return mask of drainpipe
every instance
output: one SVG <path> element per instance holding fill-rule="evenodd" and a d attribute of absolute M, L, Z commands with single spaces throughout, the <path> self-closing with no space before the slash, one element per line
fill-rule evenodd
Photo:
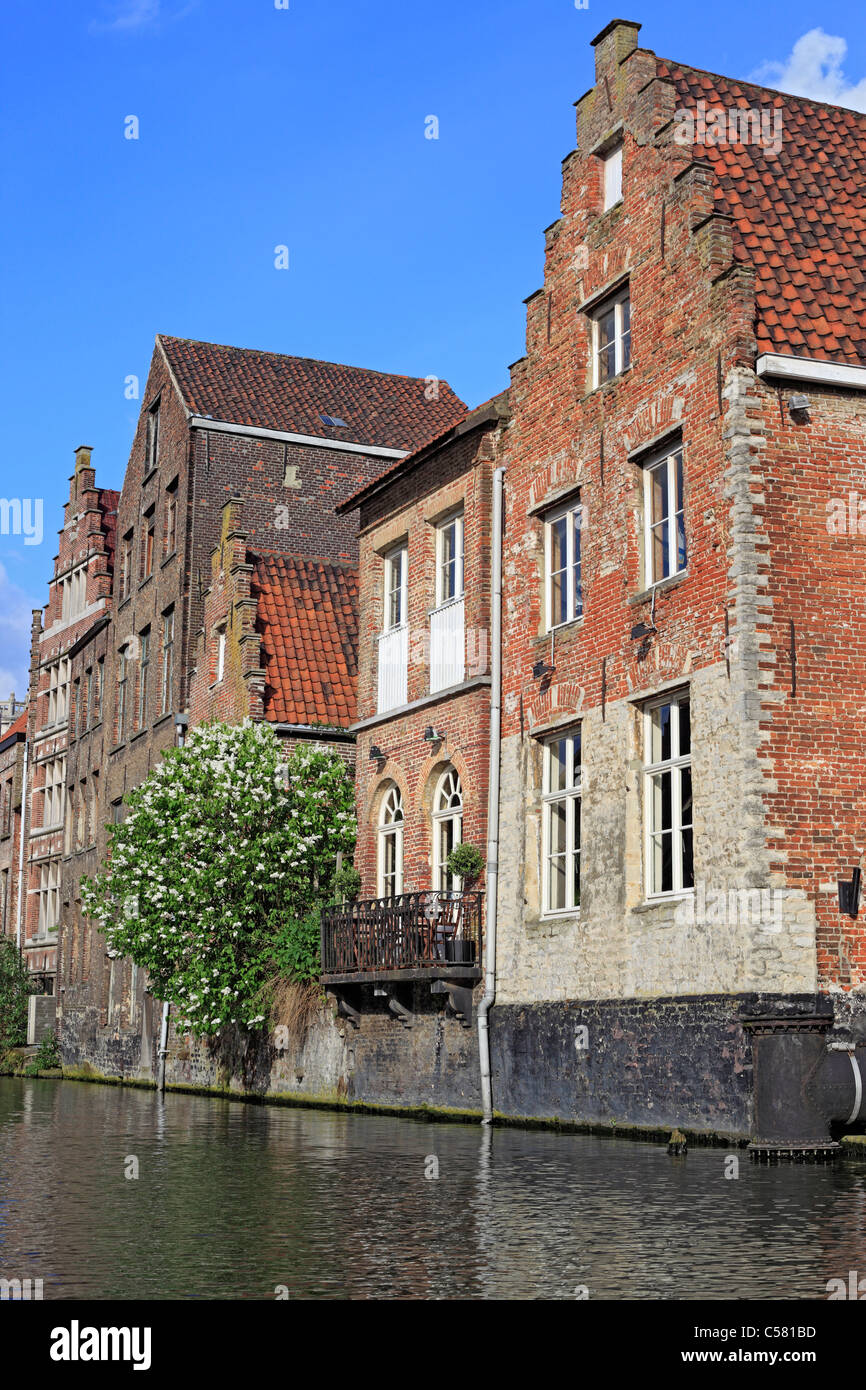
<path fill-rule="evenodd" d="M 164 1001 L 162 1015 L 159 1051 L 158 1082 L 157 1090 L 160 1095 L 164 1095 L 167 1049 L 170 1013 L 170 1005 L 168 1001 Z M 176 732 L 176 745 L 180 748 L 184 747 L 185 733 L 189 723 L 188 715 L 184 713 L 177 713 L 174 720 Z"/>
<path fill-rule="evenodd" d="M 505 469 L 498 466 L 493 476 L 491 622 L 491 682 L 487 864 L 486 869 L 487 909 L 484 949 L 485 967 L 485 990 L 478 1009 L 479 1060 L 482 1098 L 482 1124 L 491 1125 L 493 1114 L 488 1016 L 495 999 L 497 910 L 498 906 L 499 809 L 500 791 L 502 581 L 503 480 Z"/>
<path fill-rule="evenodd" d="M 23 757 L 21 814 L 19 844 L 18 883 L 18 894 L 16 908 L 16 941 L 19 957 L 22 951 L 22 904 L 24 896 L 24 851 L 25 829 L 27 822 L 28 792 L 27 784 L 28 766 L 29 739 L 25 737 Z"/>
<path fill-rule="evenodd" d="M 856 1126 L 861 1130 L 866 1119 L 863 1082 L 866 1075 L 866 1044 L 854 1042 L 842 1045 L 828 1041 L 834 1015 L 832 1013 L 781 1017 L 762 1016 L 743 1019 L 743 1027 L 751 1035 L 754 1072 L 752 1157 L 770 1161 L 782 1157 L 821 1159 L 832 1158 L 841 1148 L 834 1135 Z"/>

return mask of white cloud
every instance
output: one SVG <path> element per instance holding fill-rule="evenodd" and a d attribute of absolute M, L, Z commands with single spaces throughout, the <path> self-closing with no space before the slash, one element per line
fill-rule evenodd
<path fill-rule="evenodd" d="M 811 30 L 797 40 L 791 52 L 783 62 L 767 61 L 751 74 L 751 80 L 797 95 L 866 112 L 866 76 L 858 82 L 848 80 L 842 68 L 848 46 L 844 38 L 827 34 L 820 27 Z"/>
<path fill-rule="evenodd" d="M 6 698 L 13 689 L 20 699 L 26 693 L 29 678 L 31 622 L 33 605 L 25 592 L 10 580 L 4 567 L 0 563 L 0 698 Z"/>
<path fill-rule="evenodd" d="M 194 9 L 198 0 L 173 8 L 159 0 L 115 0 L 114 4 L 105 7 L 108 11 L 108 19 L 91 21 L 90 32 L 97 33 L 131 34 L 144 30 L 155 30 L 183 18 Z"/>

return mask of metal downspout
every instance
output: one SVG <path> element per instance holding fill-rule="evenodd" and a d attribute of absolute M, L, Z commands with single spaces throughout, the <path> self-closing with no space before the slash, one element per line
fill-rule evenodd
<path fill-rule="evenodd" d="M 491 625 L 491 682 L 487 861 L 486 866 L 486 892 L 487 910 L 484 949 L 485 971 L 485 989 L 477 1013 L 482 1109 L 482 1124 L 492 1124 L 493 1110 L 488 1016 L 495 999 L 496 965 L 496 940 L 498 896 L 499 818 L 500 783 L 502 580 L 502 520 L 504 467 L 497 467 L 493 476 Z"/>

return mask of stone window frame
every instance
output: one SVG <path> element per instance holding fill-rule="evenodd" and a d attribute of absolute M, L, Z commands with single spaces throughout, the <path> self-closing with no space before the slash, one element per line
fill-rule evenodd
<path fill-rule="evenodd" d="M 227 620 L 224 620 L 214 628 L 215 648 L 214 684 L 220 684 L 225 676 L 225 671 L 228 625 Z"/>
<path fill-rule="evenodd" d="M 645 900 L 655 902 L 679 898 L 694 891 L 694 792 L 692 782 L 691 693 L 689 688 L 677 688 L 644 701 L 641 707 L 642 761 L 643 856 Z M 653 792 L 653 781 L 667 774 L 671 779 L 670 833 L 672 849 L 671 860 L 671 887 L 657 888 L 656 861 L 653 852 L 653 840 L 668 833 L 663 826 L 656 830 L 658 801 Z M 671 706 L 669 755 L 650 761 L 653 742 L 653 715 L 666 706 Z M 681 709 L 684 705 L 688 710 L 688 752 L 681 752 Z M 683 822 L 683 774 L 688 772 L 690 820 Z"/>
<path fill-rule="evenodd" d="M 136 703 L 135 726 L 136 732 L 146 727 L 147 721 L 148 691 L 149 674 L 151 663 L 151 626 L 147 625 L 139 634 L 139 670 L 138 691 Z"/>
<path fill-rule="evenodd" d="M 162 613 L 161 682 L 161 695 L 160 708 L 162 717 L 171 711 L 173 680 L 174 674 L 175 609 L 173 605 Z"/>
<path fill-rule="evenodd" d="M 586 507 L 581 501 L 581 490 L 570 493 L 569 498 L 546 510 L 543 515 L 544 632 L 549 633 L 581 620 L 584 613 L 581 534 L 585 526 Z M 557 522 L 568 517 L 573 517 L 576 524 L 566 527 L 566 560 L 565 571 L 569 577 L 567 597 L 567 617 L 559 622 L 554 622 L 552 609 L 553 589 L 552 549 L 553 527 Z M 574 594 L 572 580 L 575 568 L 578 576 L 578 595 Z M 575 547 L 579 552 L 575 563 Z"/>
<path fill-rule="evenodd" d="M 404 539 L 386 552 L 383 557 L 384 584 L 382 633 L 387 633 L 406 626 L 408 622 L 408 541 Z M 395 610 L 394 597 L 398 597 L 399 612 L 395 621 L 393 615 Z M 396 583 L 394 582 L 395 564 L 399 560 L 400 570 Z"/>
<path fill-rule="evenodd" d="M 542 758 L 541 807 L 542 826 L 541 849 L 541 916 L 545 918 L 580 915 L 582 793 L 583 789 L 582 766 L 582 720 L 545 735 L 540 739 Z M 564 803 L 565 820 L 565 905 L 551 907 L 550 874 L 552 807 Z M 565 784 L 561 787 L 551 787 L 552 760 L 550 754 L 553 746 L 563 742 L 567 745 L 564 764 Z M 576 777 L 573 744 L 577 739 L 580 758 Z M 574 902 L 574 862 L 577 858 L 577 894 Z"/>

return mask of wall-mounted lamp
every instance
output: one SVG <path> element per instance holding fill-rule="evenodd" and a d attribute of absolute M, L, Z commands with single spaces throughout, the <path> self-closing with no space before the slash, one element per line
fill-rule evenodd
<path fill-rule="evenodd" d="M 539 679 L 555 671 L 555 667 L 551 665 L 543 660 L 540 660 L 532 666 L 532 674 L 534 679 Z"/>
<path fill-rule="evenodd" d="M 795 394 L 790 397 L 788 404 L 791 415 L 805 414 L 810 409 L 810 401 L 807 396 L 800 394 Z"/>
<path fill-rule="evenodd" d="M 433 726 L 429 725 L 424 729 L 423 740 L 430 743 L 440 743 L 445 741 L 446 735 L 438 731 Z"/>
<path fill-rule="evenodd" d="M 369 761 L 386 761 L 386 754 L 376 745 L 371 745 L 369 752 Z"/>

